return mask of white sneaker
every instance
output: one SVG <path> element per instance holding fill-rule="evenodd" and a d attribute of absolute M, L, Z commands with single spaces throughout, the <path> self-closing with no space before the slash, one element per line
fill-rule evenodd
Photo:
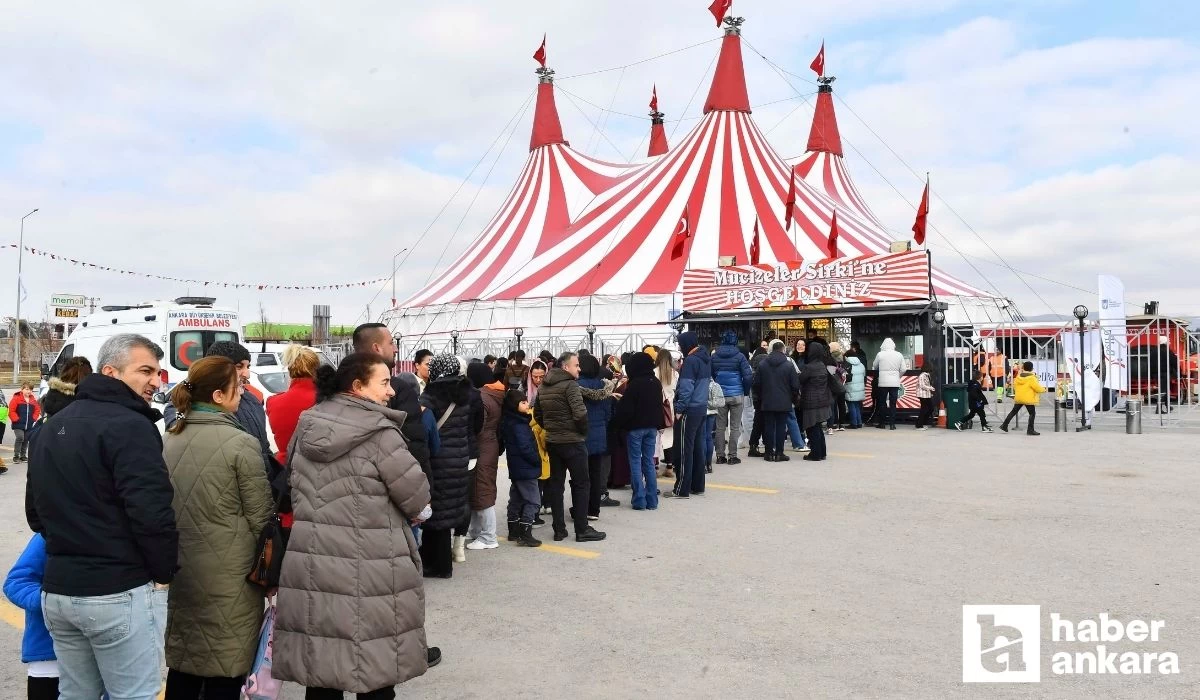
<path fill-rule="evenodd" d="M 917 427 L 916 430 L 921 431 L 925 431 L 929 429 L 925 426 L 920 426 L 922 427 Z"/>
<path fill-rule="evenodd" d="M 806 453 L 812 451 L 807 445 L 802 447 L 794 447 L 792 452 L 802 453 Z"/>
<path fill-rule="evenodd" d="M 475 550 L 495 549 L 500 547 L 499 546 L 498 542 L 486 543 L 481 539 L 477 539 L 466 545 L 466 549 Z"/>

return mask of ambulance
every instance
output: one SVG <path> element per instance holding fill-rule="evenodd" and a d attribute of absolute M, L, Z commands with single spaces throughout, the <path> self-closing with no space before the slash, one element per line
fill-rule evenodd
<path fill-rule="evenodd" d="M 182 297 L 171 301 L 157 301 L 134 305 L 105 306 L 79 323 L 66 340 L 54 363 L 41 369 L 44 375 L 57 376 L 68 359 L 79 356 L 88 357 L 95 371 L 101 370 L 96 361 L 103 342 L 116 335 L 131 333 L 145 336 L 160 346 L 164 352 L 160 374 L 164 394 L 186 378 L 189 367 L 204 356 L 204 350 L 219 341 L 239 342 L 244 333 L 238 310 L 217 308 L 212 297 Z"/>

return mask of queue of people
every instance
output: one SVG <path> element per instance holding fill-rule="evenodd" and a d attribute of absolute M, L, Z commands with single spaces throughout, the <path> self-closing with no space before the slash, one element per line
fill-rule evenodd
<path fill-rule="evenodd" d="M 6 581 L 5 593 L 28 612 L 22 659 L 29 667 L 29 698 L 153 698 L 159 691 L 164 663 L 168 700 L 239 698 L 261 655 L 263 630 L 273 639 L 272 677 L 302 684 L 309 700 L 327 700 L 351 691 L 363 700 L 393 699 L 396 686 L 424 673 L 442 657 L 425 639 L 424 579 L 451 578 L 468 553 L 499 548 L 497 505 L 502 454 L 508 469 L 507 540 L 525 548 L 543 544 L 534 534 L 548 508 L 554 541 L 601 542 L 608 536 L 592 524 L 621 504 L 609 491 L 629 485 L 632 511 L 656 511 L 662 499 L 702 497 L 713 465 L 737 465 L 744 411 L 753 411 L 749 456 L 787 462 L 786 440 L 810 462 L 828 459 L 826 437 L 839 430 L 863 428 L 866 358 L 860 348 L 812 338 L 787 349 L 780 339 L 765 342 L 748 358 L 728 331 L 712 353 L 690 331 L 678 335 L 680 356 L 659 346 L 599 359 L 586 351 L 542 354 L 527 365 L 524 352 L 469 361 L 449 353 L 416 352 L 413 372 L 395 372 L 397 349 L 386 325 L 365 323 L 354 331 L 354 351 L 336 367 L 322 366 L 313 351 L 297 347 L 285 354 L 291 386 L 263 403 L 245 391 L 250 353 L 238 343 L 215 343 L 171 392 L 165 440 L 154 426 L 163 416 L 149 404 L 160 387 L 161 348 L 141 335 L 117 335 L 102 345 L 94 366 L 84 358 L 72 359 L 41 405 L 23 392 L 10 403 L 9 415 L 30 437 L 26 515 L 34 536 Z M 879 373 L 879 426 L 895 427 L 895 389 L 907 365 L 888 340 L 872 365 Z M 251 573 L 276 522 L 285 548 L 275 582 L 265 585 Z M 1017 403 L 1002 430 L 1022 405 L 1031 414 L 1041 387 L 1028 371 L 1015 380 Z M 971 401 L 987 402 L 978 380 Z"/>

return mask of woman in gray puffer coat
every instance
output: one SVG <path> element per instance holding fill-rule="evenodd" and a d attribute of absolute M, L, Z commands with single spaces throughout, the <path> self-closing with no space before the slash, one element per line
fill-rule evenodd
<path fill-rule="evenodd" d="M 306 700 L 341 698 L 343 691 L 356 692 L 361 700 L 389 700 L 395 697 L 393 687 L 427 671 L 424 594 L 420 560 L 410 524 L 428 517 L 429 485 L 419 463 L 408 450 L 400 430 L 407 415 L 385 407 L 393 394 L 389 368 L 381 356 L 358 352 L 345 358 L 336 370 L 322 366 L 317 375 L 318 404 L 302 414 L 288 452 L 292 457 L 290 480 L 295 521 L 281 572 L 273 655 L 273 677 L 307 685 Z"/>

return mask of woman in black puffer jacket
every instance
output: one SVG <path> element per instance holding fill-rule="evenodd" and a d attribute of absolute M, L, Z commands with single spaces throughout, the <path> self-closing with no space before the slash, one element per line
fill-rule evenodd
<path fill-rule="evenodd" d="M 430 362 L 429 379 L 420 401 L 439 422 L 454 403 L 453 410 L 438 431 L 441 447 L 431 458 L 431 506 L 433 514 L 423 525 L 420 551 L 425 577 L 450 578 L 453 572 L 451 531 L 469 517 L 468 493 L 471 419 L 469 381 L 463 374 L 458 358 L 448 353 L 436 357 Z"/>
<path fill-rule="evenodd" d="M 802 459 L 810 461 L 822 461 L 826 459 L 826 446 L 824 426 L 831 416 L 831 407 L 835 398 L 844 394 L 844 389 L 836 375 L 830 373 L 829 368 L 835 365 L 827 345 L 815 340 L 809 342 L 805 354 L 806 365 L 801 372 L 799 379 L 801 390 L 801 426 L 805 431 L 811 452 Z"/>

